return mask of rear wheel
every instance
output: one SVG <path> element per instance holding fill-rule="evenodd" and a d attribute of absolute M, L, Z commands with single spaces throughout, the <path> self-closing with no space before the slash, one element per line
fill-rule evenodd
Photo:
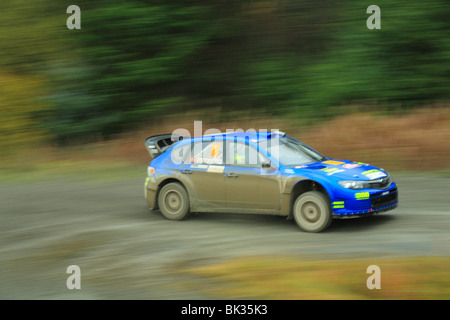
<path fill-rule="evenodd" d="M 312 232 L 319 232 L 325 230 L 330 225 L 332 221 L 330 204 L 327 198 L 323 193 L 316 191 L 309 191 L 299 196 L 296 200 L 293 207 L 293 213 L 296 223 L 303 231 Z"/>
<path fill-rule="evenodd" d="M 190 204 L 189 201 L 189 196 L 185 188 L 181 184 L 173 182 L 166 185 L 160 190 L 158 197 L 158 202 L 159 208 L 161 212 L 164 217 L 170 220 L 181 220 L 185 218 L 189 213 Z"/>

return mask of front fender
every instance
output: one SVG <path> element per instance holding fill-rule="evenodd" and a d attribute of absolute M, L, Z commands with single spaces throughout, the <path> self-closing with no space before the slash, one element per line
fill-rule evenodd
<path fill-rule="evenodd" d="M 334 192 L 335 188 L 333 186 L 331 182 L 319 175 L 311 174 L 302 174 L 300 175 L 294 175 L 284 176 L 282 180 L 282 193 L 290 194 L 297 183 L 306 180 L 310 180 L 320 184 L 325 190 L 330 198 L 334 197 Z"/>
<path fill-rule="evenodd" d="M 281 193 L 282 201 L 282 206 L 281 210 L 283 215 L 290 215 L 293 198 L 292 198 L 294 190 L 297 184 L 303 181 L 310 181 L 319 184 L 327 194 L 327 195 L 331 202 L 334 197 L 334 188 L 330 182 L 319 175 L 309 174 L 302 174 L 298 175 L 292 175 L 282 176 L 282 195 Z"/>

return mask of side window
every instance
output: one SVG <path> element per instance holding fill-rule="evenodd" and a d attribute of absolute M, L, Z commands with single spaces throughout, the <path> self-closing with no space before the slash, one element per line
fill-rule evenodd
<path fill-rule="evenodd" d="M 224 147 L 223 145 L 223 141 L 213 141 L 203 142 L 199 141 L 201 142 L 196 142 L 192 144 L 192 151 L 193 157 L 191 157 L 191 163 L 200 164 L 223 164 L 223 158 L 224 154 L 223 151 Z"/>
<path fill-rule="evenodd" d="M 265 158 L 253 147 L 248 145 L 241 142 L 231 141 L 227 141 L 226 158 L 226 164 L 229 165 L 245 166 L 252 167 L 261 167 L 261 161 Z"/>
<path fill-rule="evenodd" d="M 184 144 L 184 145 L 177 147 L 174 148 L 171 153 L 171 157 L 172 161 L 176 164 L 179 164 L 183 162 L 189 161 L 190 151 L 190 144 Z"/>

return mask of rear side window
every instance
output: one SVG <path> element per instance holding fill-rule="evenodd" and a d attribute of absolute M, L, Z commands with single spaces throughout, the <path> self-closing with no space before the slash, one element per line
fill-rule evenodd
<path fill-rule="evenodd" d="M 224 147 L 224 141 L 220 140 L 221 141 L 206 141 L 208 142 L 202 141 L 196 142 L 192 144 L 192 152 L 193 156 L 191 158 L 191 163 L 200 164 L 224 164 L 224 151 L 223 153 Z"/>
<path fill-rule="evenodd" d="M 171 152 L 171 157 L 172 161 L 176 164 L 185 163 L 189 163 L 190 159 L 191 151 L 191 144 L 186 144 L 176 147 L 174 147 Z"/>

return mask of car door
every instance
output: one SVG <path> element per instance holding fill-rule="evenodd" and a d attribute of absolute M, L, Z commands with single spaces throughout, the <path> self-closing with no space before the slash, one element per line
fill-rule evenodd
<path fill-rule="evenodd" d="M 227 141 L 226 150 L 226 166 L 224 171 L 226 192 L 227 208 L 233 208 L 252 209 L 259 210 L 263 209 L 274 210 L 279 210 L 281 206 L 281 202 L 280 185 L 281 179 L 277 169 L 272 166 L 265 168 L 261 167 L 263 162 L 268 163 L 268 160 L 258 151 L 254 147 L 242 142 L 232 141 Z"/>
<path fill-rule="evenodd" d="M 185 179 L 189 180 L 190 186 L 194 196 L 198 206 L 203 208 L 226 207 L 225 181 L 223 173 L 225 168 L 224 163 L 224 147 L 222 141 L 212 140 L 206 141 L 199 141 L 191 144 L 191 155 L 190 159 L 182 164 L 179 169 L 181 174 L 186 175 Z"/>

